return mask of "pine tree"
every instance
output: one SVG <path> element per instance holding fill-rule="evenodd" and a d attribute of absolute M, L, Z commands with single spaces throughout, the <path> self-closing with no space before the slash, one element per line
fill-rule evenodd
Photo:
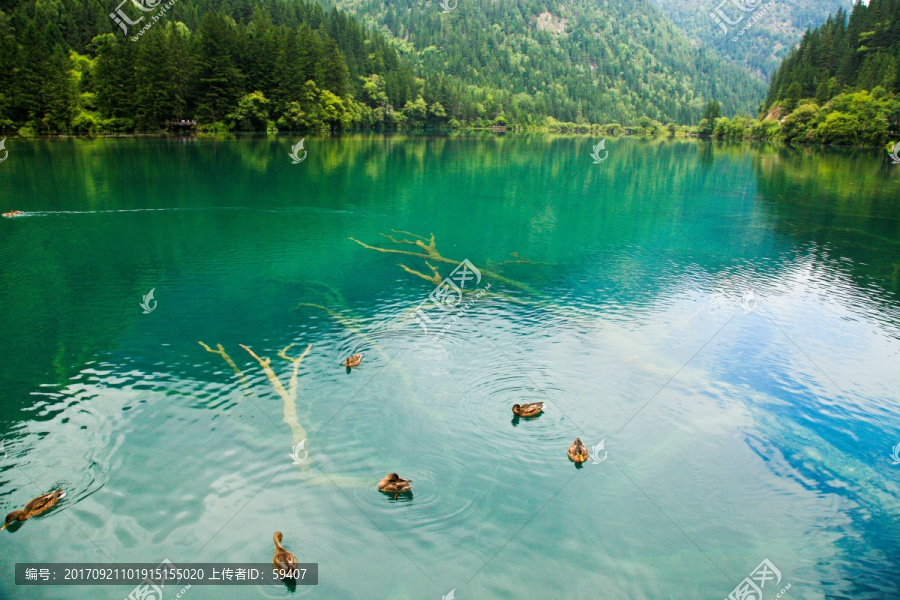
<path fill-rule="evenodd" d="M 46 62 L 43 70 L 44 78 L 41 83 L 40 90 L 41 100 L 39 117 L 42 132 L 67 132 L 75 115 L 76 105 L 76 85 L 73 75 L 73 64 L 68 53 L 62 44 L 57 44 Z M 32 118 L 38 118 L 37 114 Z"/>
<path fill-rule="evenodd" d="M 242 93 L 243 76 L 237 67 L 234 51 L 237 46 L 237 27 L 233 20 L 220 13 L 207 13 L 203 18 L 197 33 L 199 40 L 198 58 L 197 107 L 198 117 L 204 121 L 211 123 L 221 119 L 235 106 Z"/>
<path fill-rule="evenodd" d="M 131 118 L 134 114 L 135 83 L 134 76 L 134 44 L 108 32 L 93 39 L 92 48 L 97 57 L 94 65 L 93 80 L 97 98 L 97 105 L 105 118 Z"/>
<path fill-rule="evenodd" d="M 191 51 L 192 37 L 187 27 L 182 22 L 169 22 L 166 26 L 166 43 L 168 47 L 167 60 L 164 66 L 170 83 L 172 116 L 177 120 L 193 117 L 193 108 L 192 101 L 194 95 L 193 91 L 196 67 L 195 58 Z"/>
<path fill-rule="evenodd" d="M 342 54 L 335 40 L 328 38 L 323 43 L 321 59 L 318 63 L 319 73 L 316 79 L 322 89 L 328 90 L 340 97 L 346 96 L 349 92 L 349 70 Z"/>
<path fill-rule="evenodd" d="M 19 62 L 18 56 L 18 49 L 15 38 L 10 26 L 8 17 L 0 11 L 0 132 L 13 129 L 15 123 L 14 104 L 13 95 L 18 77 L 17 70 Z"/>
<path fill-rule="evenodd" d="M 161 27 L 155 27 L 145 33 L 141 38 L 135 58 L 135 94 L 136 124 L 139 129 L 150 131 L 164 128 L 166 122 L 175 116 L 175 108 L 174 104 L 175 92 L 172 74 L 167 67 L 170 63 L 168 54 L 170 48 L 165 30 Z"/>

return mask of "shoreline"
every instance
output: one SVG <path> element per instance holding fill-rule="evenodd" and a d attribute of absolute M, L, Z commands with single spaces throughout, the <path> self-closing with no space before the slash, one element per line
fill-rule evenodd
<path fill-rule="evenodd" d="M 217 132 L 171 133 L 163 131 L 152 133 L 102 133 L 96 134 L 82 133 L 29 135 L 23 136 L 16 133 L 0 134 L 10 141 L 85 140 L 116 139 L 214 140 L 225 141 L 237 141 L 243 139 L 285 138 L 289 137 L 338 138 L 358 136 L 399 137 L 438 137 L 445 138 L 472 135 L 501 138 L 505 136 L 540 135 L 595 137 L 601 136 L 605 139 L 629 138 L 649 140 L 688 140 L 737 145 L 747 143 L 773 145 L 789 148 L 815 148 L 882 149 L 882 145 L 856 145 L 785 141 L 768 138 L 754 138 L 734 139 L 712 136 L 701 136 L 692 132 L 671 134 L 625 133 L 613 134 L 602 131 L 529 129 L 509 129 L 504 132 L 495 132 L 488 128 L 462 128 L 458 129 L 425 129 L 380 131 L 360 129 L 331 132 L 300 131 L 254 132 Z"/>

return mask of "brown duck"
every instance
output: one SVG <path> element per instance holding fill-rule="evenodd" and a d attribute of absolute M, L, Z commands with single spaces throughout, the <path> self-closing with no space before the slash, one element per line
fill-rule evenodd
<path fill-rule="evenodd" d="M 576 438 L 568 450 L 568 455 L 570 459 L 576 463 L 582 463 L 588 460 L 589 456 L 589 452 L 587 448 L 579 438 Z"/>
<path fill-rule="evenodd" d="M 515 416 L 528 418 L 529 417 L 534 417 L 538 415 L 542 412 L 544 403 L 542 402 L 538 402 L 534 403 L 530 403 L 521 405 L 517 404 L 513 404 L 512 411 Z"/>
<path fill-rule="evenodd" d="M 284 535 L 280 532 L 275 532 L 273 538 L 275 549 L 272 563 L 275 570 L 277 571 L 290 572 L 298 568 L 298 562 L 294 554 L 286 550 L 281 544 Z"/>
<path fill-rule="evenodd" d="M 362 353 L 356 353 L 345 359 L 345 360 L 342 364 L 346 367 L 348 374 L 352 367 L 358 367 L 361 363 L 362 357 Z"/>
<path fill-rule="evenodd" d="M 396 473 L 389 473 L 386 477 L 380 480 L 378 484 L 378 490 L 384 493 L 394 494 L 394 499 L 396 500 L 400 493 L 411 492 L 411 480 L 403 479 Z"/>
<path fill-rule="evenodd" d="M 32 517 L 40 515 L 54 507 L 65 494 L 62 490 L 55 490 L 33 499 L 26 504 L 24 509 L 12 511 L 6 516 L 5 523 L 0 530 L 7 528 L 13 521 L 24 521 Z"/>

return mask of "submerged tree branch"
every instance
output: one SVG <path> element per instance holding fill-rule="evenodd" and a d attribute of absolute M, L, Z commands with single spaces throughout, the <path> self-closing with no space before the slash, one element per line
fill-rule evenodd
<path fill-rule="evenodd" d="M 221 344 L 217 344 L 217 350 L 213 350 L 203 342 L 199 341 L 198 343 L 205 348 L 207 352 L 220 355 L 240 379 L 241 383 L 245 390 L 245 395 L 252 395 L 252 391 L 249 382 L 243 373 L 238 367 L 231 357 L 226 352 Z"/>
<path fill-rule="evenodd" d="M 278 353 L 279 357 L 289 361 L 293 364 L 293 370 L 289 385 L 289 391 L 285 389 L 271 367 L 269 357 L 261 358 L 248 347 L 242 344 L 240 345 L 257 360 L 262 367 L 277 393 L 281 396 L 284 402 L 283 420 L 291 427 L 294 446 L 308 437 L 305 430 L 299 422 L 297 414 L 296 402 L 298 369 L 301 362 L 310 352 L 312 345 L 310 344 L 300 357 L 292 358 L 285 353 L 295 344 L 290 344 Z"/>
<path fill-rule="evenodd" d="M 528 260 L 521 257 L 518 252 L 513 253 L 509 254 L 518 260 L 512 261 L 505 261 L 495 264 L 499 265 L 510 264 L 521 264 L 544 265 L 552 265 L 552 263 L 542 262 L 537 262 Z"/>
<path fill-rule="evenodd" d="M 398 264 L 402 269 L 411 274 L 429 281 L 436 286 L 440 285 L 443 279 L 439 277 L 436 268 L 429 264 L 428 260 L 456 265 L 463 261 L 449 259 L 441 255 L 436 248 L 435 235 L 431 234 L 427 245 L 423 242 L 425 238 L 416 234 L 405 231 L 391 230 L 395 233 L 401 233 L 419 238 L 415 241 L 407 240 L 398 240 L 386 234 L 380 234 L 396 244 L 414 244 L 423 249 L 425 253 L 419 253 L 402 250 L 372 246 L 351 237 L 349 239 L 368 249 L 384 253 L 391 253 L 417 257 L 424 259 L 427 266 L 432 269 L 434 276 L 428 276 L 405 265 Z M 491 279 L 528 292 L 537 295 L 529 286 L 501 275 L 488 269 L 479 269 L 482 275 Z M 522 258 L 516 253 L 512 253 L 517 261 L 505 261 L 509 263 L 542 264 L 548 263 L 535 263 Z"/>
<path fill-rule="evenodd" d="M 427 260 L 425 262 L 428 267 L 432 269 L 433 275 L 429 276 L 422 273 L 414 270 L 402 264 L 398 263 L 398 267 L 399 266 L 409 273 L 415 275 L 433 283 L 435 286 L 440 285 L 443 279 L 439 275 L 437 268 L 428 263 Z"/>

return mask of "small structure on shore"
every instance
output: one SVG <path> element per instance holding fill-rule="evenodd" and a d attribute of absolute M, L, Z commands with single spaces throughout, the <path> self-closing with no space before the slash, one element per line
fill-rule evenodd
<path fill-rule="evenodd" d="M 167 128 L 178 131 L 188 131 L 196 128 L 197 123 L 196 120 L 188 119 L 182 119 L 178 120 L 173 120 L 168 122 Z"/>

